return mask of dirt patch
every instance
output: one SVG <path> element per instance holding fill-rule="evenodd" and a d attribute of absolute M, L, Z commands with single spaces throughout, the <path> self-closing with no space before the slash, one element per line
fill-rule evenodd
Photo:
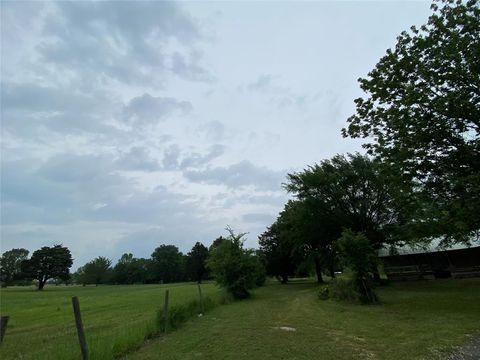
<path fill-rule="evenodd" d="M 445 360 L 476 360 L 480 359 L 480 336 L 476 336 L 470 340 L 467 344 L 457 350 L 448 356 Z"/>

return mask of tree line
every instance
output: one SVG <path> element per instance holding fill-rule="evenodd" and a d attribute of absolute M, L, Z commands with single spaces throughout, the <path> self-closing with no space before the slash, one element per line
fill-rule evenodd
<path fill-rule="evenodd" d="M 256 250 L 243 248 L 244 234 L 236 234 L 228 227 L 229 235 L 225 238 L 221 236 L 214 240 L 209 248 L 198 241 L 187 254 L 183 254 L 176 246 L 162 244 L 155 249 L 149 258 L 136 258 L 130 253 L 123 254 L 114 266 L 109 258 L 100 256 L 79 267 L 75 273 L 69 273 L 73 260 L 69 249 L 60 245 L 42 248 L 33 252 L 32 256 L 28 259 L 29 251 L 25 249 L 14 249 L 4 252 L 0 259 L 0 279 L 3 287 L 14 285 L 31 285 L 34 280 L 41 291 L 48 282 L 85 285 L 118 284 L 154 284 L 193 281 L 200 283 L 204 280 L 214 278 L 220 286 L 236 298 L 244 298 L 248 296 L 251 288 L 262 285 L 265 281 L 265 269 L 262 255 Z"/>
<path fill-rule="evenodd" d="M 211 250 L 225 239 L 218 237 L 209 249 L 198 241 L 188 253 L 184 255 L 175 245 L 161 245 L 154 250 L 150 258 L 136 258 L 130 253 L 124 253 L 113 267 L 111 259 L 100 256 L 79 267 L 76 272 L 70 274 L 70 269 L 73 263 L 73 259 L 69 248 L 58 245 L 51 247 L 44 247 L 33 252 L 32 256 L 28 259 L 29 251 L 23 248 L 10 250 L 3 253 L 0 259 L 0 279 L 3 286 L 31 284 L 34 279 L 38 284 L 38 289 L 42 289 L 48 281 L 80 284 L 84 285 L 91 284 L 130 284 L 153 283 L 166 283 L 186 281 L 193 281 L 200 282 L 210 276 L 206 266 L 206 261 Z"/>

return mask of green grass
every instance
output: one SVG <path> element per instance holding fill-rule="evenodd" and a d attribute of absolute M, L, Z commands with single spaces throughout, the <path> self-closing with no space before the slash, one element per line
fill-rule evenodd
<path fill-rule="evenodd" d="M 165 285 L 87 286 L 48 286 L 40 293 L 32 287 L 13 287 L 0 290 L 0 311 L 2 315 L 9 315 L 10 319 L 4 341 L 0 347 L 0 359 L 80 359 L 80 353 L 71 303 L 71 296 L 78 296 L 85 330 L 92 360 L 99 359 L 109 359 L 140 347 L 148 335 L 158 330 L 157 312 L 163 305 L 165 288 L 170 289 L 170 304 L 173 306 L 187 303 L 198 298 L 197 285 L 187 284 L 171 284 Z M 213 284 L 203 284 L 202 288 L 204 295 L 216 297 L 219 291 Z"/>
<path fill-rule="evenodd" d="M 441 359 L 456 346 L 463 344 L 469 335 L 480 333 L 480 279 L 442 280 L 393 284 L 377 290 L 383 304 L 368 306 L 317 300 L 318 287 L 311 283 L 294 283 L 287 285 L 270 285 L 255 291 L 253 298 L 216 308 L 204 317 L 192 320 L 188 325 L 159 339 L 153 340 L 137 352 L 129 354 L 126 358 L 130 360 L 163 359 L 283 359 L 385 359 L 389 360 L 422 359 Z M 294 332 L 277 329 L 283 326 L 295 328 Z"/>

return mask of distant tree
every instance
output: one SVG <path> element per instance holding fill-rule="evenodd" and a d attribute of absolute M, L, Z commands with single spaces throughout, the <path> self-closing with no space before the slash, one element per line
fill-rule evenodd
<path fill-rule="evenodd" d="M 261 284 L 265 279 L 265 271 L 262 263 L 258 255 L 252 250 L 243 249 L 243 238 L 245 234 L 236 234 L 228 227 L 229 236 L 226 240 L 222 241 L 212 249 L 207 263 L 210 270 L 217 283 L 235 298 L 245 298 L 250 295 L 249 290 Z"/>
<path fill-rule="evenodd" d="M 38 281 L 38 290 L 42 290 L 48 280 L 54 278 L 67 279 L 70 275 L 69 270 L 72 265 L 73 260 L 69 249 L 60 245 L 56 245 L 52 247 L 42 247 L 41 249 L 34 251 L 30 259 L 22 262 L 22 272 L 27 276 Z"/>
<path fill-rule="evenodd" d="M 29 251 L 22 248 L 12 249 L 3 253 L 0 259 L 0 279 L 2 287 L 5 287 L 11 285 L 16 281 L 21 279 L 22 274 L 21 269 L 21 263 L 28 258 Z"/>
<path fill-rule="evenodd" d="M 227 239 L 221 236 L 217 238 L 212 242 L 212 243 L 209 248 L 209 251 L 211 251 L 211 250 L 219 245 L 226 240 L 227 240 Z"/>
<path fill-rule="evenodd" d="M 411 233 L 418 236 L 443 237 L 446 246 L 452 242 L 468 242 L 473 234 L 480 229 L 480 139 L 480 8 L 478 0 L 458 1 L 442 0 L 432 4 L 433 12 L 426 25 L 403 32 L 398 36 L 395 48 L 387 51 L 367 77 L 358 80 L 366 95 L 355 100 L 357 112 L 348 119 L 349 125 L 343 132 L 344 136 L 369 138 L 364 146 L 381 161 L 389 165 L 392 170 L 403 182 L 412 186 L 416 200 L 420 202 L 411 216 L 415 231 Z"/>
<path fill-rule="evenodd" d="M 208 248 L 198 241 L 192 248 L 190 252 L 187 254 L 186 263 L 186 267 L 187 273 L 189 278 L 199 283 L 206 278 L 207 274 L 206 262 L 209 254 Z"/>
<path fill-rule="evenodd" d="M 259 240 L 260 250 L 264 256 L 267 274 L 276 277 L 285 285 L 288 281 L 288 277 L 294 274 L 296 268 L 294 259 L 295 245 L 289 237 L 281 238 L 278 222 L 277 221 L 269 227 L 268 227 L 266 231 L 259 236 Z"/>
<path fill-rule="evenodd" d="M 107 258 L 100 256 L 91 261 L 87 263 L 83 266 L 83 283 L 90 284 L 96 284 L 94 285 L 103 284 L 109 282 L 112 275 L 111 260 Z"/>
<path fill-rule="evenodd" d="M 142 258 L 136 258 L 130 253 L 124 253 L 121 257 L 113 269 L 112 274 L 113 282 L 119 284 L 123 284 L 146 283 L 153 280 L 153 274 L 149 275 L 153 270 L 151 264 L 151 260 L 146 259 Z"/>
<path fill-rule="evenodd" d="M 160 281 L 165 283 L 169 283 L 183 280 L 184 276 L 184 266 L 183 255 L 175 245 L 161 245 L 155 249 L 151 256 L 153 274 L 155 281 Z"/>

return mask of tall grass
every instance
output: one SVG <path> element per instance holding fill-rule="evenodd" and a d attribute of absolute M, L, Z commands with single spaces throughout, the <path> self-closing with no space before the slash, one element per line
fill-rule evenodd
<path fill-rule="evenodd" d="M 178 327 L 181 322 L 198 314 L 199 308 L 197 286 L 192 284 L 169 284 L 167 285 L 146 285 L 79 287 L 74 286 L 64 287 L 47 287 L 42 293 L 26 288 L 9 288 L 1 290 L 0 312 L 11 316 L 4 342 L 0 348 L 0 359 L 53 359 L 72 360 L 80 358 L 80 350 L 76 333 L 71 303 L 71 296 L 78 296 L 91 360 L 111 360 L 138 349 L 146 340 L 161 335 L 163 326 L 159 319 L 159 309 L 163 307 L 164 289 L 170 289 L 171 319 L 169 316 L 170 330 Z M 205 311 L 220 302 L 219 290 L 212 284 L 202 284 Z"/>

